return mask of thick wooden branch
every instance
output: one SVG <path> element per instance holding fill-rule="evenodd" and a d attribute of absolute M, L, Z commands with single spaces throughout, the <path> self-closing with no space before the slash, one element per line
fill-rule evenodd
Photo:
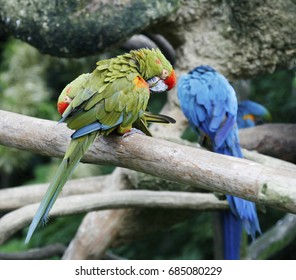
<path fill-rule="evenodd" d="M 62 258 L 65 260 L 102 259 L 105 252 L 112 244 L 117 239 L 125 225 L 125 218 L 129 215 L 129 211 L 125 209 L 121 209 L 117 210 L 110 210 L 95 212 L 89 212 L 85 217 L 80 225 L 78 230 L 75 236 L 70 243 Z"/>
<path fill-rule="evenodd" d="M 251 150 L 256 150 L 261 153 L 295 163 L 296 163 L 296 124 L 266 124 L 250 128 L 242 129 L 239 132 L 241 145 L 245 148 Z"/>
<path fill-rule="evenodd" d="M 116 136 L 99 137 L 83 158 L 83 161 L 99 164 L 109 164 L 128 168 L 200 188 L 218 192 L 227 193 L 287 211 L 296 213 L 296 181 L 294 173 L 278 169 L 274 169 L 243 159 L 234 158 L 180 145 L 166 141 L 141 135 L 134 135 L 124 138 Z M 40 154 L 62 157 L 69 142 L 71 132 L 63 125 L 57 125 L 57 123 L 7 112 L 0 110 L 0 144 L 31 151 Z"/>

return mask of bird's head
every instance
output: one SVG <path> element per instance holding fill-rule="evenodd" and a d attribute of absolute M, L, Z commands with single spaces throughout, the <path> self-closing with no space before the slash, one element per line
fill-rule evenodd
<path fill-rule="evenodd" d="M 68 92 L 72 89 L 71 88 L 69 84 L 62 92 L 59 97 L 58 99 L 57 106 L 58 112 L 62 115 L 69 105 L 73 99 L 68 96 Z"/>
<path fill-rule="evenodd" d="M 84 83 L 87 81 L 91 74 L 89 73 L 85 73 L 87 74 L 82 74 L 79 76 L 65 87 L 61 93 L 58 99 L 57 106 L 58 112 L 62 115 L 68 107 L 72 100 L 76 97 L 78 93 L 84 90 Z"/>
<path fill-rule="evenodd" d="M 249 100 L 243 100 L 245 101 L 241 101 L 238 105 L 238 114 L 242 116 L 244 120 L 250 119 L 254 122 L 256 121 L 269 122 L 273 119 L 270 113 L 267 108 L 260 104 L 256 102 Z"/>
<path fill-rule="evenodd" d="M 145 79 L 149 86 L 150 91 L 155 92 L 162 92 L 167 91 L 171 89 L 175 86 L 176 82 L 176 75 L 174 70 L 170 62 L 164 56 L 159 49 L 142 49 L 135 51 L 130 52 L 135 55 L 139 65 L 139 71 L 143 78 Z"/>

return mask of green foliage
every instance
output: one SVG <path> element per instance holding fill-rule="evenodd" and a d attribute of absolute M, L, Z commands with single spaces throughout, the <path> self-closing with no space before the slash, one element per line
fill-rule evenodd
<path fill-rule="evenodd" d="M 67 246 L 73 238 L 82 220 L 84 215 L 80 214 L 81 215 L 74 215 L 52 219 L 49 220 L 46 226 L 40 226 L 36 231 L 34 235 L 29 244 L 25 244 L 24 242 L 28 227 L 22 231 L 14 238 L 10 240 L 4 244 L 0 246 L 0 252 L 5 253 L 20 252 L 29 250 L 30 248 L 43 247 L 50 244 L 59 243 L 63 244 Z M 56 259 L 58 257 L 52 257 Z"/>
<path fill-rule="evenodd" d="M 47 56 L 43 56 L 34 48 L 26 44 L 16 40 L 12 40 L 8 42 L 3 54 L 3 59 L 0 68 L 1 72 L 0 79 L 0 97 L 1 99 L 0 108 L 3 109 L 27 115 L 43 117 L 50 117 L 48 113 L 52 113 L 52 105 L 47 103 L 50 98 L 50 89 L 47 87 L 45 77 L 47 67 L 49 60 Z"/>
<path fill-rule="evenodd" d="M 2 57 L 0 68 L 0 109 L 2 109 L 32 116 L 48 117 L 53 113 L 52 105 L 48 103 L 50 96 L 50 91 L 46 84 L 45 79 L 46 68 L 48 61 L 47 57 L 39 54 L 37 50 L 28 45 L 16 40 L 12 40 L 7 42 Z M 11 174 L 14 169 L 25 169 L 34 156 L 30 153 L 2 146 L 0 146 L 0 170 L 5 173 Z M 39 62 L 43 60 L 42 64 Z"/>
<path fill-rule="evenodd" d="M 0 161 L 0 170 L 8 174 L 10 174 L 14 172 L 16 168 L 19 169 L 24 170 L 26 167 L 29 161 L 30 161 L 31 155 L 29 152 L 20 152 L 19 150 L 12 148 L 8 148 L 4 146 L 0 145 L 0 156 L 1 154 Z"/>
<path fill-rule="evenodd" d="M 198 134 L 198 131 L 193 131 L 193 130 L 189 125 L 186 130 L 184 132 L 181 138 L 184 139 L 185 139 L 191 142 L 199 142 L 199 138 L 200 138 Z"/>
<path fill-rule="evenodd" d="M 12 239 L 3 245 L 1 245 L 0 252 L 20 252 L 28 250 L 29 246 L 23 242 L 23 239 L 19 237 L 15 237 L 17 238 Z"/>
<path fill-rule="evenodd" d="M 84 216 L 83 213 L 79 215 L 73 215 L 52 219 L 50 218 L 45 226 L 40 226 L 36 231 L 29 244 L 30 248 L 40 247 L 54 243 L 61 243 L 65 245 L 68 245 L 74 236 Z M 23 232 L 22 237 L 23 242 L 27 232 L 27 227 Z"/>
<path fill-rule="evenodd" d="M 290 70 L 288 71 L 278 71 L 272 74 L 257 77 L 251 81 L 251 94 L 249 98 L 266 106 L 271 113 L 273 122 L 296 123 L 296 81 L 295 70 Z"/>
<path fill-rule="evenodd" d="M 114 253 L 119 255 L 122 257 L 130 259 L 187 259 L 185 260 L 194 259 L 213 259 L 213 222 L 211 213 L 206 212 L 199 214 L 197 212 L 196 217 L 176 225 L 166 231 L 158 232 L 130 244 L 119 247 L 113 250 Z"/>

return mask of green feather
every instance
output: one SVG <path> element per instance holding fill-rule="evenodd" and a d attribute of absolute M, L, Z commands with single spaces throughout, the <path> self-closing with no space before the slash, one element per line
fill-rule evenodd
<path fill-rule="evenodd" d="M 97 111 L 96 108 L 92 108 L 91 110 L 87 111 L 81 110 L 81 111 L 77 113 L 75 118 L 70 119 L 67 125 L 70 129 L 75 129 L 78 127 L 82 127 L 90 124 L 94 122 L 95 119 L 96 121 L 96 115 Z"/>
<path fill-rule="evenodd" d="M 162 124 L 176 123 L 176 120 L 166 115 L 158 114 L 156 114 L 146 111 L 143 116 L 146 122 L 153 123 L 164 123 Z"/>
<path fill-rule="evenodd" d="M 118 111 L 119 110 L 115 110 L 116 106 L 118 106 L 118 101 L 119 103 L 121 98 L 122 92 L 123 91 L 119 91 L 117 92 L 116 92 L 107 98 L 105 100 L 105 110 L 108 112 L 114 111 Z"/>
<path fill-rule="evenodd" d="M 92 144 L 96 137 L 97 133 L 93 133 L 86 136 L 71 141 L 70 145 L 65 155 L 63 160 L 60 165 L 47 190 L 45 195 L 29 228 L 25 242 L 25 244 L 29 242 L 35 230 L 40 222 L 44 223 L 47 221 L 49 212 L 66 182 L 69 178 L 77 165 L 87 150 L 90 145 Z"/>

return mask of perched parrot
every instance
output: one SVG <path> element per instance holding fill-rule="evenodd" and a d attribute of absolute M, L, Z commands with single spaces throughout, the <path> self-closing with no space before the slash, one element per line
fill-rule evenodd
<path fill-rule="evenodd" d="M 237 101 L 235 91 L 225 77 L 217 72 L 209 66 L 200 66 L 186 74 L 181 76 L 178 82 L 178 96 L 182 110 L 192 128 L 196 131 L 208 138 L 211 143 L 212 152 L 243 158 L 238 137 L 238 130 L 236 122 L 237 110 Z M 254 239 L 257 232 L 261 232 L 257 215 L 255 203 L 229 195 L 225 195 L 230 206 L 231 211 L 223 211 L 222 215 L 224 248 L 224 259 L 239 259 L 240 255 L 240 248 L 242 232 L 242 225 L 248 234 Z"/>
<path fill-rule="evenodd" d="M 267 122 L 271 121 L 271 115 L 269 111 L 263 106 L 260 104 L 250 100 L 246 100 L 239 102 L 238 106 L 237 121 L 237 122 L 239 130 L 241 128 L 252 127 L 256 125 L 256 121 L 257 119 L 261 119 L 263 121 L 267 121 Z"/>
<path fill-rule="evenodd" d="M 99 135 L 107 135 L 114 131 L 122 135 L 130 132 L 134 123 L 142 119 L 143 123 L 149 121 L 149 113 L 145 112 L 150 95 L 150 91 L 155 92 L 163 92 L 174 87 L 176 80 L 175 73 L 171 65 L 159 49 L 139 49 L 110 59 L 99 61 L 94 71 L 91 73 L 81 75 L 65 87 L 60 96 L 57 105 L 59 113 L 63 116 L 60 122 L 66 122 L 69 128 L 75 130 L 71 137 L 71 142 L 59 167 L 49 186 L 45 195 L 29 228 L 25 242 L 28 243 L 39 223 L 46 223 L 50 210 L 67 180 L 89 147 Z"/>
<path fill-rule="evenodd" d="M 80 91 L 81 85 L 86 81 L 90 74 L 82 74 L 64 88 L 59 97 L 57 105 L 58 111 L 62 116 L 65 110 Z M 165 115 L 152 113 L 149 111 L 145 111 L 143 115 L 136 120 L 133 124 L 133 127 L 140 130 L 145 134 L 149 136 L 153 136 L 152 135 L 148 128 L 148 123 L 160 123 L 165 124 L 176 123 L 175 119 Z M 154 86 L 154 81 L 158 81 L 158 78 L 153 78 L 149 79 L 150 86 L 152 86 L 152 91 Z M 71 95 L 69 92 L 71 89 Z M 156 91 L 156 88 L 153 89 Z"/>

